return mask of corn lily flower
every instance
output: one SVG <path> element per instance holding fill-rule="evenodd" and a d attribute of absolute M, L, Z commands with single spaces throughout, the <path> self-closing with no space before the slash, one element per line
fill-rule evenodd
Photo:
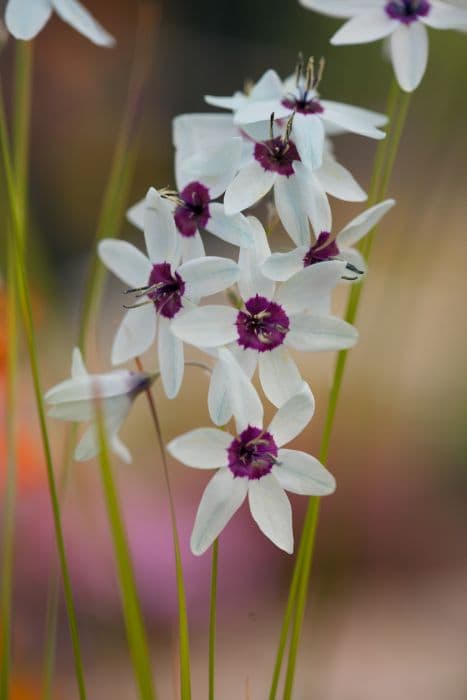
<path fill-rule="evenodd" d="M 98 23 L 78 0 L 8 0 L 5 13 L 5 22 L 8 30 L 16 39 L 27 40 L 33 39 L 43 28 L 49 19 L 54 10 L 60 18 L 97 45 L 111 48 L 115 43 L 114 38 Z"/>

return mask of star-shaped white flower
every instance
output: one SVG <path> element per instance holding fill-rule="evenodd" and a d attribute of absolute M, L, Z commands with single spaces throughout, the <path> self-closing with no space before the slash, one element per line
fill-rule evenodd
<path fill-rule="evenodd" d="M 71 378 L 60 383 L 46 393 L 45 400 L 50 406 L 49 415 L 58 419 L 76 422 L 88 421 L 92 423 L 83 435 L 75 450 L 75 460 L 80 461 L 88 460 L 99 454 L 99 442 L 96 422 L 98 409 L 101 413 L 111 450 L 124 461 L 130 464 L 131 456 L 127 448 L 118 437 L 118 432 L 129 412 L 135 398 L 152 384 L 154 376 L 143 372 L 131 372 L 127 370 L 118 370 L 103 374 L 88 374 L 79 349 L 75 348 L 73 352 L 71 372 Z"/>
<path fill-rule="evenodd" d="M 195 158 L 191 157 L 176 167 L 176 181 L 179 192 L 159 192 L 172 206 L 176 228 L 181 240 L 182 260 L 186 261 L 206 255 L 200 234 L 200 228 L 233 245 L 247 247 L 253 246 L 253 234 L 245 216 L 240 213 L 230 216 L 226 216 L 223 204 L 216 200 L 221 196 L 236 174 L 240 165 L 242 146 L 242 139 L 234 136 L 221 146 L 207 147 Z M 128 209 L 127 216 L 131 223 L 142 230 L 144 229 L 144 219 L 145 199 Z"/>
<path fill-rule="evenodd" d="M 117 332 L 112 349 L 112 364 L 121 364 L 144 353 L 154 341 L 158 327 L 158 347 L 159 369 L 166 394 L 170 399 L 177 395 L 183 378 L 184 368 L 184 353 L 182 341 L 172 333 L 171 326 L 175 318 L 187 308 L 192 308 L 202 297 L 214 294 L 227 288 L 237 280 L 239 273 L 238 265 L 232 260 L 212 256 L 195 259 L 179 265 L 180 257 L 179 239 L 170 206 L 152 187 L 148 192 L 146 200 L 144 233 L 148 257 L 128 242 L 112 239 L 105 239 L 99 243 L 99 255 L 104 264 L 136 294 L 137 301 L 126 313 Z"/>
<path fill-rule="evenodd" d="M 335 479 L 320 462 L 307 453 L 282 447 L 301 433 L 311 419 L 314 412 L 314 401 L 309 387 L 303 382 L 298 392 L 280 408 L 267 428 L 263 428 L 262 407 L 252 403 L 250 410 L 236 414 L 237 435 L 213 428 L 199 428 L 177 438 L 168 445 L 168 450 L 172 456 L 187 466 L 200 469 L 219 469 L 206 487 L 199 506 L 191 538 L 191 549 L 195 555 L 202 555 L 220 534 L 247 497 L 251 513 L 261 531 L 277 546 L 288 553 L 293 552 L 293 534 L 291 506 L 285 490 L 295 494 L 325 496 L 335 491 Z"/>
<path fill-rule="evenodd" d="M 35 37 L 42 29 L 49 19 L 53 11 L 63 20 L 94 43 L 100 46 L 110 47 L 115 44 L 114 38 L 98 23 L 78 0 L 8 0 L 5 13 L 5 22 L 8 30 L 16 39 L 29 40 Z"/>
<path fill-rule="evenodd" d="M 249 217 L 255 232 L 256 247 L 252 249 L 241 249 L 239 259 L 240 275 L 238 284 L 242 305 L 240 309 L 219 305 L 201 306 L 182 314 L 173 321 L 172 331 L 180 339 L 202 349 L 215 349 L 228 346 L 237 361 L 250 378 L 258 364 L 261 384 L 268 399 L 279 408 L 295 392 L 302 381 L 299 370 L 287 349 L 316 352 L 326 350 L 337 350 L 351 348 L 359 337 L 354 327 L 338 318 L 328 315 L 330 293 L 345 272 L 346 263 L 342 261 L 330 261 L 303 269 L 277 289 L 275 284 L 261 273 L 261 266 L 270 255 L 270 249 L 264 229 L 257 219 Z M 225 371 L 216 366 L 212 374 L 209 393 L 210 416 L 215 424 L 222 425 L 230 418 L 232 407 L 229 401 L 229 387 Z"/>
<path fill-rule="evenodd" d="M 330 43 L 339 45 L 367 43 L 390 36 L 390 50 L 393 65 L 398 82 L 404 91 L 411 92 L 417 88 L 421 81 L 426 69 L 428 57 L 428 37 L 427 26 L 437 29 L 453 29 L 464 30 L 467 26 L 467 10 L 453 6 L 439 0 L 299 0 L 303 6 L 329 16 L 349 19 L 332 38 Z"/>
<path fill-rule="evenodd" d="M 314 240 L 310 240 L 306 246 L 300 246 L 289 252 L 283 253 L 273 253 L 263 264 L 262 271 L 267 277 L 275 281 L 285 281 L 304 268 L 330 260 L 345 260 L 348 264 L 351 272 L 342 279 L 357 281 L 366 271 L 366 263 L 360 252 L 353 247 L 376 226 L 381 219 L 395 204 L 395 200 L 389 199 L 376 205 L 361 213 L 348 224 L 334 237 L 330 231 L 318 231 Z"/>

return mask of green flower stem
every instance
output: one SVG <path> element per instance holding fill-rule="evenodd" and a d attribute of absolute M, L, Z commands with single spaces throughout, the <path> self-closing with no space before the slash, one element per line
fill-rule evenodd
<path fill-rule="evenodd" d="M 30 294 L 25 266 L 24 247 L 24 238 L 22 234 L 22 223 L 24 219 L 20 211 L 12 162 L 2 93 L 0 93 L 0 150 L 4 170 L 11 227 L 9 241 L 14 262 L 13 267 L 14 287 L 8 291 L 11 295 L 17 294 L 25 332 L 34 390 L 47 471 L 47 476 L 52 508 L 54 527 L 62 577 L 75 663 L 75 668 L 80 700 L 86 700 L 86 695 L 81 650 L 69 570 L 65 549 L 60 509 L 56 486 L 54 470 L 44 408 L 32 311 Z"/>
<path fill-rule="evenodd" d="M 295 563 L 292 582 L 280 640 L 270 699 L 275 700 L 280 669 L 279 659 L 283 657 L 284 639 L 287 635 L 291 617 L 290 609 L 295 610 L 283 698 L 289 700 L 292 696 L 298 648 L 305 610 L 319 511 L 319 498 L 313 497 L 310 499 L 301 538 L 299 553 Z M 385 196 L 396 157 L 408 110 L 411 95 L 402 92 L 394 79 L 389 92 L 387 107 L 389 126 L 387 137 L 378 144 L 368 202 L 368 206 L 374 205 Z M 347 360 L 347 351 L 341 351 L 338 355 L 328 405 L 320 452 L 320 461 L 327 465 L 331 436 Z M 359 284 L 351 286 L 345 318 L 346 321 L 352 324 L 356 321 L 363 284 Z M 368 260 L 377 226 L 367 236 L 359 247 L 363 255 Z M 300 560 L 300 551 L 303 545 L 304 552 Z M 297 586 L 297 577 L 301 580 Z M 277 667 L 279 661 L 279 673 Z"/>
<path fill-rule="evenodd" d="M 110 462 L 106 435 L 101 414 L 97 404 L 99 445 L 100 449 L 99 460 L 108 516 L 112 535 L 114 550 L 118 571 L 118 577 L 121 593 L 125 623 L 131 657 L 141 700 L 156 700 L 156 695 L 153 680 L 150 654 L 136 584 L 126 531 L 123 522 L 119 500 Z"/>
<path fill-rule="evenodd" d="M 217 604 L 217 590 L 218 568 L 218 538 L 213 542 L 212 551 L 211 581 L 210 594 L 210 607 L 209 630 L 209 669 L 208 673 L 209 677 L 209 700 L 214 700 L 215 696 L 215 661 L 216 639 Z"/>
<path fill-rule="evenodd" d="M 16 186 L 19 208 L 26 222 L 27 216 L 28 184 L 29 180 L 29 155 L 32 85 L 33 59 L 33 42 L 17 41 L 16 43 L 14 112 L 13 119 L 13 163 L 16 180 Z M 22 233 L 23 237 L 27 231 L 24 223 Z"/>
<path fill-rule="evenodd" d="M 150 411 L 153 421 L 160 450 L 168 495 L 175 557 L 179 624 L 180 666 L 181 700 L 191 700 L 191 686 L 190 653 L 188 620 L 183 571 L 174 501 L 171 487 L 166 453 L 163 440 L 159 418 L 151 388 L 147 388 L 146 394 Z M 144 368 L 138 357 L 136 363 L 138 370 L 143 372 Z"/>

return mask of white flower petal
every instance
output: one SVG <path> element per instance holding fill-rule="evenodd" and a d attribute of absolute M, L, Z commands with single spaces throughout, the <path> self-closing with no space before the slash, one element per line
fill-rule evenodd
<path fill-rule="evenodd" d="M 258 395 L 250 379 L 239 365 L 230 351 L 222 347 L 219 351 L 219 363 L 222 365 L 226 380 L 230 403 L 235 419 L 238 433 L 242 432 L 248 425 L 261 428 L 263 424 L 263 407 Z"/>
<path fill-rule="evenodd" d="M 126 215 L 128 221 L 137 228 L 142 231 L 144 231 L 144 215 L 146 207 L 146 197 L 137 202 L 127 210 Z"/>
<path fill-rule="evenodd" d="M 262 268 L 263 274 L 270 279 L 277 281 L 285 281 L 301 270 L 304 264 L 303 261 L 306 253 L 310 245 L 299 247 L 287 253 L 274 253 L 263 263 Z"/>
<path fill-rule="evenodd" d="M 125 241 L 113 239 L 103 239 L 98 246 L 98 253 L 101 260 L 108 269 L 127 285 L 132 288 L 138 288 L 147 285 L 152 268 L 152 265 L 146 256 L 134 246 Z"/>
<path fill-rule="evenodd" d="M 300 162 L 294 163 L 294 170 L 299 184 L 302 203 L 313 227 L 315 231 L 331 231 L 332 219 L 331 210 L 325 190 L 320 179 L 316 176 L 322 172 L 323 167 L 313 173 Z M 306 237 L 303 232 L 303 239 L 294 242 L 298 245 L 303 245 L 309 242 L 309 232 Z"/>
<path fill-rule="evenodd" d="M 155 306 L 151 303 L 146 305 L 128 310 L 124 316 L 117 331 L 112 348 L 111 361 L 113 365 L 122 364 L 133 358 L 140 356 L 149 348 L 154 341 L 156 332 L 157 320 Z"/>
<path fill-rule="evenodd" d="M 108 399 L 101 404 L 102 413 L 104 425 L 104 429 L 111 448 L 115 446 L 115 438 L 128 413 L 132 403 L 129 397 L 123 396 L 112 400 Z M 86 461 L 96 456 L 99 452 L 99 443 L 97 426 L 94 422 L 84 433 L 76 448 L 74 457 L 78 461 Z M 117 437 L 116 447 L 118 455 L 126 461 L 131 461 L 131 457 L 126 448 L 122 451 Z"/>
<path fill-rule="evenodd" d="M 428 60 L 428 33 L 426 27 L 420 22 L 414 22 L 408 26 L 400 23 L 400 25 L 391 37 L 391 55 L 394 68 L 397 79 L 402 89 L 407 92 L 412 92 L 417 88 L 421 81 L 425 72 Z"/>
<path fill-rule="evenodd" d="M 144 232 L 146 245 L 149 257 L 153 263 L 170 262 L 176 262 L 174 259 L 178 236 L 174 220 L 171 206 L 167 200 L 163 199 L 157 190 L 151 187 L 148 191 L 145 200 L 144 223 Z"/>
<path fill-rule="evenodd" d="M 196 260 L 192 260 L 183 264 L 178 268 L 178 272 L 182 278 L 186 285 L 185 290 L 185 295 L 189 298 L 198 298 L 215 294 L 225 289 L 235 283 L 238 278 L 240 271 L 237 263 L 227 258 L 208 256 Z"/>
<path fill-rule="evenodd" d="M 203 241 L 198 231 L 194 236 L 186 237 L 180 237 L 181 241 L 182 258 L 183 262 L 188 262 L 188 261 L 204 257 L 205 255 L 205 250 Z"/>
<path fill-rule="evenodd" d="M 246 301 L 257 294 L 267 298 L 271 298 L 274 292 L 275 285 L 270 279 L 266 278 L 262 272 L 262 263 L 270 256 L 271 252 L 265 231 L 260 221 L 255 217 L 249 216 L 248 220 L 254 235 L 254 248 L 240 248 L 239 257 L 239 263 L 240 275 L 238 281 L 238 286 L 241 296 Z"/>
<path fill-rule="evenodd" d="M 355 202 L 367 200 L 367 195 L 357 182 L 349 171 L 340 164 L 330 155 L 324 156 L 322 167 L 314 173 L 315 178 L 326 192 L 332 196 L 341 200 Z M 314 226 L 315 233 L 324 230 L 330 230 L 330 228 L 325 226 L 321 228 Z"/>
<path fill-rule="evenodd" d="M 219 347 L 235 341 L 238 335 L 236 325 L 237 313 L 235 309 L 225 306 L 214 305 L 195 308 L 183 314 L 178 314 L 172 322 L 172 332 L 182 340 L 198 347 Z"/>
<path fill-rule="evenodd" d="M 282 94 L 282 82 L 276 71 L 272 69 L 268 69 L 253 87 L 250 93 L 249 97 L 254 100 L 265 100 L 275 98 L 279 99 Z"/>
<path fill-rule="evenodd" d="M 56 405 L 67 402 L 90 401 L 94 403 L 95 399 L 112 399 L 116 401 L 123 397 L 127 397 L 138 385 L 141 380 L 141 375 L 123 369 L 103 374 L 87 374 L 79 377 L 68 379 L 51 388 L 44 396 L 45 401 L 50 404 Z"/>
<path fill-rule="evenodd" d="M 29 40 L 35 37 L 41 30 L 49 19 L 52 12 L 52 6 L 50 0 L 35 0 L 29 3 L 24 0 L 9 0 L 6 7 L 5 16 L 5 22 L 8 30 L 16 39 L 25 40 Z"/>
<path fill-rule="evenodd" d="M 361 118 L 356 109 L 336 102 L 321 101 L 321 105 L 325 108 L 322 116 L 325 120 L 344 129 L 345 131 L 376 139 L 384 139 L 385 133 L 368 122 L 368 117 L 364 113 Z"/>
<path fill-rule="evenodd" d="M 321 105 L 326 109 L 337 110 L 352 120 L 368 127 L 384 127 L 388 122 L 388 118 L 385 114 L 352 105 L 326 100 L 320 100 Z M 341 133 L 342 133 L 342 130 L 337 130 Z M 326 118 L 324 113 L 324 118 Z"/>
<path fill-rule="evenodd" d="M 430 5 L 430 10 L 426 16 L 419 18 L 423 23 L 431 27 L 438 29 L 458 29 L 465 30 L 467 27 L 467 9 L 453 6 L 439 0 L 431 0 Z"/>
<path fill-rule="evenodd" d="M 224 192 L 233 179 L 240 167 L 242 152 L 242 141 L 241 137 L 235 137 L 220 145 L 209 147 L 204 146 L 202 150 L 195 153 L 179 166 L 178 171 L 186 185 L 188 181 L 201 181 L 209 190 L 211 199 L 215 199 Z"/>
<path fill-rule="evenodd" d="M 76 0 L 53 0 L 53 5 L 55 10 L 59 16 L 76 30 L 85 36 L 92 42 L 97 45 L 106 47 L 110 47 L 115 44 L 115 40 L 92 16 L 83 5 Z"/>
<path fill-rule="evenodd" d="M 366 274 L 367 270 L 367 265 L 365 260 L 362 254 L 355 248 L 340 247 L 340 257 L 355 267 L 361 274 L 353 281 L 358 283 L 361 279 L 361 275 Z M 353 272 L 348 271 L 345 277 L 352 277 Z M 329 312 L 327 308 L 326 313 Z"/>
<path fill-rule="evenodd" d="M 259 163 L 255 160 L 243 168 L 236 176 L 232 182 L 227 188 L 224 199 L 224 204 L 226 215 L 232 215 L 238 213 L 252 206 L 268 193 L 276 180 L 276 173 L 264 170 Z"/>
<path fill-rule="evenodd" d="M 214 366 L 211 374 L 208 393 L 208 406 L 210 418 L 215 425 L 222 426 L 226 425 L 232 416 L 232 409 L 227 378 L 225 374 L 224 367 L 222 363 L 218 361 Z"/>
<path fill-rule="evenodd" d="M 259 479 L 250 481 L 248 489 L 249 504 L 252 515 L 260 530 L 277 546 L 289 554 L 293 553 L 293 541 L 292 514 L 289 499 L 273 474 L 268 474 Z"/>
<path fill-rule="evenodd" d="M 307 214 L 307 207 L 305 207 L 301 192 L 300 181 L 295 174 L 288 178 L 284 177 L 278 177 L 274 185 L 274 197 L 277 213 L 286 231 L 297 246 L 302 245 L 310 240 L 309 224 Z"/>
<path fill-rule="evenodd" d="M 331 316 L 320 316 L 303 312 L 292 317 L 289 332 L 286 340 L 287 344 L 297 350 L 315 352 L 349 349 L 355 345 L 358 339 L 358 332 L 355 327 L 339 318 Z"/>
<path fill-rule="evenodd" d="M 349 223 L 337 236 L 337 242 L 339 246 L 352 246 L 359 242 L 368 232 L 372 230 L 381 219 L 395 204 L 395 199 L 388 199 L 370 208 L 363 212 Z"/>
<path fill-rule="evenodd" d="M 219 470 L 209 482 L 204 492 L 198 509 L 190 543 L 193 554 L 201 555 L 208 549 L 243 503 L 247 494 L 248 482 L 247 478 L 235 478 L 228 467 Z"/>
<path fill-rule="evenodd" d="M 84 363 L 81 351 L 78 347 L 74 347 L 72 355 L 71 377 L 75 379 L 81 377 L 88 376 L 88 372 Z"/>
<path fill-rule="evenodd" d="M 308 384 L 302 382 L 301 389 L 284 404 L 279 408 L 267 429 L 272 435 L 278 447 L 281 447 L 292 440 L 303 431 L 310 421 L 314 413 L 315 407 L 315 403 L 313 395 Z"/>
<path fill-rule="evenodd" d="M 202 149 L 221 145 L 230 139 L 238 136 L 238 129 L 234 126 L 232 116 L 227 114 L 209 113 L 192 113 L 180 115 L 174 118 L 172 123 L 173 143 L 182 157 L 182 161 Z M 177 178 L 177 186 L 180 190 L 182 186 Z"/>
<path fill-rule="evenodd" d="M 223 467 L 228 463 L 227 450 L 234 438 L 228 432 L 213 428 L 198 428 L 176 438 L 167 445 L 168 452 L 176 459 L 183 464 L 187 466 L 199 469 L 211 469 Z"/>
<path fill-rule="evenodd" d="M 336 484 L 334 477 L 315 457 L 300 451 L 285 449 L 280 449 L 278 456 L 278 460 L 279 464 L 273 467 L 273 472 L 280 485 L 285 489 L 293 493 L 301 495 L 310 495 L 323 496 L 335 492 Z"/>
<path fill-rule="evenodd" d="M 159 369 L 161 374 L 162 383 L 166 394 L 169 399 L 173 399 L 178 393 L 183 379 L 184 371 L 184 355 L 183 342 L 171 332 L 171 327 L 172 321 L 161 316 L 159 319 L 158 348 Z"/>
<path fill-rule="evenodd" d="M 240 213 L 230 216 L 226 215 L 223 204 L 218 203 L 210 203 L 210 218 L 206 226 L 206 230 L 223 240 L 234 245 L 245 247 L 252 247 L 254 244 L 254 237 L 249 223 L 246 217 Z"/>
<path fill-rule="evenodd" d="M 381 39 L 392 33 L 400 22 L 389 17 L 384 8 L 384 4 L 377 8 L 368 10 L 363 13 L 349 19 L 334 35 L 330 40 L 332 45 L 342 45 L 366 43 Z"/>
<path fill-rule="evenodd" d="M 348 18 L 361 12 L 366 12 L 374 8 L 374 0 L 299 0 L 300 4 L 307 8 L 328 16 L 340 18 Z"/>
<path fill-rule="evenodd" d="M 132 461 L 131 454 L 128 449 L 121 440 L 117 434 L 114 434 L 110 440 L 110 447 L 113 453 L 117 455 L 121 460 L 127 464 L 131 464 Z"/>
<path fill-rule="evenodd" d="M 217 107 L 221 109 L 228 109 L 234 111 L 238 109 L 246 102 L 248 98 L 244 93 L 238 91 L 231 96 L 219 96 L 205 95 L 204 98 L 205 102 L 211 106 Z"/>
<path fill-rule="evenodd" d="M 264 352 L 259 355 L 259 375 L 261 384 L 264 392 L 267 397 L 275 406 L 279 408 L 295 394 L 300 391 L 303 381 L 296 364 L 285 347 L 281 346 L 269 352 Z"/>
<path fill-rule="evenodd" d="M 302 162 L 308 167 L 315 169 L 321 166 L 323 157 L 325 132 L 320 116 L 314 115 L 304 115 L 296 112 L 293 122 L 292 138 L 297 148 Z"/>
<path fill-rule="evenodd" d="M 346 262 L 339 260 L 330 260 L 321 262 L 304 268 L 288 280 L 283 283 L 276 295 L 277 301 L 284 306 L 288 314 L 295 314 L 320 304 L 322 299 L 328 297 L 332 290 L 336 287 L 345 271 Z"/>
<path fill-rule="evenodd" d="M 251 100 L 241 106 L 234 116 L 234 123 L 239 125 L 255 123 L 257 122 L 268 121 L 273 113 L 276 120 L 288 117 L 291 113 L 290 108 L 284 107 L 281 103 L 280 97 L 271 99 L 255 101 Z"/>

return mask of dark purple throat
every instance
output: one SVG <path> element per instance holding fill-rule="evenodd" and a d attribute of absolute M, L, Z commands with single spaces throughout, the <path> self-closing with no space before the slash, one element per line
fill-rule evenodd
<path fill-rule="evenodd" d="M 300 97 L 293 97 L 291 96 L 282 100 L 282 105 L 292 111 L 305 115 L 312 115 L 324 113 L 324 109 L 317 98 L 309 97 L 306 91 L 301 93 Z"/>
<path fill-rule="evenodd" d="M 238 334 L 237 343 L 245 349 L 251 349 L 261 352 L 270 351 L 282 344 L 289 330 L 290 324 L 288 316 L 280 305 L 256 294 L 245 303 L 245 310 L 238 313 L 236 323 Z"/>
<path fill-rule="evenodd" d="M 254 157 L 266 171 L 272 171 L 284 176 L 289 177 L 294 174 L 293 165 L 294 161 L 300 161 L 300 157 L 294 143 L 289 140 L 284 140 L 281 136 L 264 142 L 255 143 Z"/>
<path fill-rule="evenodd" d="M 205 228 L 210 218 L 210 212 L 209 205 L 211 200 L 208 188 L 199 182 L 194 181 L 188 184 L 179 194 L 182 203 L 178 205 L 175 211 L 174 217 L 176 225 L 179 231 L 183 236 L 188 237 L 194 236 L 199 228 Z"/>
<path fill-rule="evenodd" d="M 180 275 L 176 272 L 172 274 L 170 263 L 164 262 L 153 266 L 148 282 L 148 289 L 147 296 L 152 300 L 158 313 L 160 313 L 163 317 L 171 319 L 179 312 L 183 305 L 182 300 L 185 289 L 185 284 Z"/>
<path fill-rule="evenodd" d="M 276 462 L 278 454 L 278 448 L 271 434 L 266 431 L 256 427 L 249 426 L 244 430 L 232 442 L 227 450 L 228 456 L 228 466 L 235 477 L 246 477 L 249 479 L 259 479 L 269 473 Z"/>
<path fill-rule="evenodd" d="M 317 241 L 309 249 L 303 259 L 304 268 L 314 264 L 336 258 L 340 253 L 340 251 L 335 240 L 333 240 L 328 243 L 327 242 L 331 236 L 330 232 L 323 231 L 319 235 Z"/>
<path fill-rule="evenodd" d="M 385 11 L 390 18 L 398 20 L 404 24 L 409 25 L 414 22 L 419 20 L 419 18 L 427 16 L 430 11 L 431 6 L 428 0 L 390 0 L 385 7 Z"/>

